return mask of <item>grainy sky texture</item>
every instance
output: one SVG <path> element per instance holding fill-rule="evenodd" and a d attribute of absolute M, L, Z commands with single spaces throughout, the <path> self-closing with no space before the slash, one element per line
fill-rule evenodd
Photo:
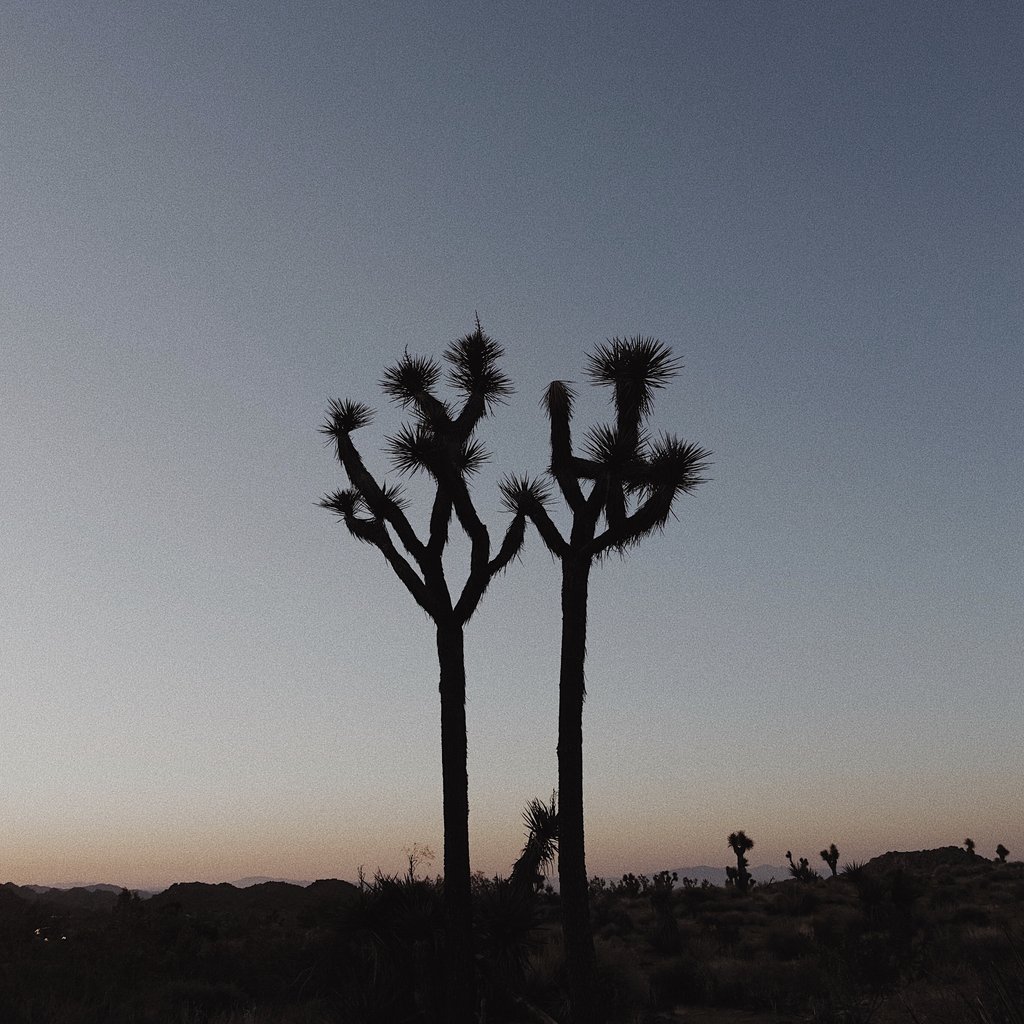
<path fill-rule="evenodd" d="M 683 502 L 666 532 L 594 573 L 585 722 L 589 869 L 605 874 L 727 860 L 726 833 L 746 829 L 758 864 L 838 843 L 844 859 L 963 841 L 1024 853 L 1024 644 L 1022 242 L 1024 12 L 1016 2 L 624 3 L 12 2 L 0 13 L 0 808 L 0 876 L 21 882 L 224 880 L 250 874 L 353 877 L 359 864 L 396 868 L 413 842 L 440 848 L 439 720 L 431 627 L 376 552 L 355 542 L 315 501 L 344 481 L 316 430 L 330 396 L 364 399 L 379 408 L 377 426 L 357 436 L 379 473 L 381 438 L 401 421 L 376 388 L 382 368 L 405 350 L 434 355 L 479 317 L 503 345 L 518 394 L 483 427 L 494 458 L 474 493 L 495 534 L 504 527 L 496 476 L 546 466 L 541 390 L 553 377 L 581 380 L 585 351 L 612 335 L 652 334 L 673 347 L 686 369 L 657 402 L 653 423 L 714 450 L 713 480 Z M 558 569 L 533 537 L 521 562 L 493 586 L 467 633 L 473 867 L 507 872 L 520 844 L 520 809 L 555 786 Z M 605 394 L 581 401 L 579 427 L 608 415 Z"/>

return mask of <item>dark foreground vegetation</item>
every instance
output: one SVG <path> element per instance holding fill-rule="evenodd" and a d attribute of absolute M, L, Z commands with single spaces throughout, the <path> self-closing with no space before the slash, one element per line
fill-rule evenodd
<path fill-rule="evenodd" d="M 912 854 L 888 854 L 863 866 L 848 865 L 833 878 L 793 878 L 745 890 L 699 884 L 667 874 L 590 885 L 600 1006 L 610 1022 L 869 1022 L 1019 1024 L 1024 1021 L 1024 863 L 991 861 L 952 847 Z M 0 1021 L 9 1024 L 436 1024 L 444 1021 L 442 883 L 408 874 L 355 885 L 332 880 L 301 886 L 273 882 L 241 890 L 228 885 L 180 884 L 150 899 L 104 892 L 35 893 L 12 885 L 0 886 Z M 490 1022 L 564 1021 L 567 1010 L 557 894 L 524 879 L 490 880 L 474 878 L 474 916 L 480 1020 Z"/>

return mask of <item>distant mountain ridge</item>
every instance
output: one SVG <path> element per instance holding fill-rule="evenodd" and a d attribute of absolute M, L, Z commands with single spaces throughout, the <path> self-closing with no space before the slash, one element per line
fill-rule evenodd
<path fill-rule="evenodd" d="M 273 902 L 277 898 L 297 897 L 301 903 L 308 897 L 318 898 L 353 893 L 357 888 L 352 883 L 335 879 L 304 881 L 268 876 L 249 876 L 230 882 L 213 883 L 193 882 L 178 882 L 162 890 L 132 890 L 145 900 L 171 893 L 171 898 L 194 898 L 207 902 L 217 893 L 220 901 L 240 898 L 232 895 L 257 890 L 250 895 L 257 900 Z M 44 899 L 70 906 L 101 908 L 112 905 L 126 887 L 108 883 L 96 883 L 62 887 L 37 884 L 21 885 L 8 882 L 0 884 L 0 899 L 16 898 L 29 901 Z M 891 851 L 870 859 L 862 866 L 869 871 L 888 871 L 901 868 L 929 873 L 940 866 L 987 862 L 987 858 L 977 854 L 972 855 L 961 847 L 949 846 L 929 850 L 909 851 Z M 679 876 L 679 886 L 684 877 L 722 887 L 726 880 L 726 867 L 703 864 L 669 869 Z M 749 869 L 753 879 L 761 885 L 789 880 L 789 866 L 762 864 Z M 619 881 L 623 875 L 603 876 L 608 883 Z M 828 872 L 824 864 L 816 868 L 825 876 Z M 557 873 L 548 880 L 557 888 Z"/>
<path fill-rule="evenodd" d="M 334 879 L 323 879 L 304 885 L 272 880 L 239 887 L 230 883 L 213 883 L 193 882 L 177 883 L 157 893 L 145 893 L 145 899 L 155 907 L 163 906 L 176 907 L 187 912 L 215 913 L 288 911 L 351 899 L 358 893 L 358 888 L 350 882 Z M 123 891 L 122 887 L 103 884 L 90 887 L 74 887 L 67 889 L 38 886 L 19 886 L 12 883 L 5 883 L 0 886 L 0 906 L 20 903 L 83 911 L 108 911 L 114 907 Z"/>
<path fill-rule="evenodd" d="M 290 879 L 274 876 L 251 876 L 232 881 L 227 883 L 237 888 L 245 888 L 269 882 L 278 882 L 305 888 L 313 883 L 309 880 L 298 880 Z"/>

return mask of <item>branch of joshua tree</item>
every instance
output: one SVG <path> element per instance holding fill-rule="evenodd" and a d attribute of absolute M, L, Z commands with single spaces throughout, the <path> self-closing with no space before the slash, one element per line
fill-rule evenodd
<path fill-rule="evenodd" d="M 336 513 L 343 521 L 353 536 L 378 548 L 419 605 L 433 618 L 435 610 L 425 583 L 413 567 L 394 546 L 384 521 L 377 517 L 369 519 L 358 516 L 359 509 L 366 504 L 363 496 L 353 487 L 324 497 L 318 504 Z"/>
<path fill-rule="evenodd" d="M 407 350 L 396 364 L 385 369 L 379 385 L 387 396 L 403 408 L 414 406 L 420 420 L 436 431 L 451 425 L 450 411 L 446 404 L 434 395 L 433 390 L 441 375 L 441 367 L 435 360 L 428 357 L 411 356 Z"/>
<path fill-rule="evenodd" d="M 587 373 L 594 385 L 614 388 L 613 400 L 616 408 L 620 432 L 625 435 L 637 428 L 650 411 L 654 391 L 660 389 L 679 372 L 681 365 L 673 356 L 670 348 L 654 338 L 636 336 L 626 339 L 615 338 L 597 346 L 594 352 L 588 355 Z"/>
<path fill-rule="evenodd" d="M 452 502 L 450 496 L 439 486 L 436 491 L 431 513 L 427 551 L 432 558 L 440 558 L 449 536 L 449 528 L 452 512 Z"/>
<path fill-rule="evenodd" d="M 443 474 L 443 485 L 451 496 L 456 516 L 460 524 L 471 541 L 471 573 L 475 568 L 486 565 L 489 554 L 489 532 L 479 517 L 472 500 L 463 473 L 456 471 L 448 471 Z"/>
<path fill-rule="evenodd" d="M 625 531 L 627 527 L 627 509 L 625 496 L 621 481 L 617 480 L 609 484 L 604 510 L 609 529 L 615 531 Z"/>
<path fill-rule="evenodd" d="M 396 574 L 406 586 L 412 596 L 430 617 L 436 621 L 438 611 L 425 584 L 417 572 L 401 554 L 394 545 L 386 528 L 382 525 L 381 536 L 376 545 L 389 563 Z"/>
<path fill-rule="evenodd" d="M 339 432 L 350 433 L 363 427 L 372 422 L 374 414 L 372 409 L 364 403 L 347 400 L 330 399 L 327 419 L 319 431 L 334 440 Z"/>
<path fill-rule="evenodd" d="M 652 491 L 644 502 L 638 507 L 634 513 L 628 516 L 616 527 L 609 523 L 609 527 L 595 538 L 587 547 L 588 552 L 597 558 L 611 548 L 624 550 L 636 543 L 644 536 L 663 527 L 671 514 L 673 504 L 679 490 L 669 485 L 665 485 Z"/>
<path fill-rule="evenodd" d="M 490 561 L 488 568 L 488 574 L 491 578 L 504 570 L 513 559 L 517 557 L 522 547 L 525 537 L 526 514 L 522 512 L 515 515 L 507 530 L 501 546 L 495 558 Z"/>
<path fill-rule="evenodd" d="M 525 536 L 525 513 L 519 512 L 515 516 L 507 529 L 501 546 L 495 558 L 485 563 L 482 569 L 473 564 L 473 558 L 471 554 L 471 571 L 454 610 L 457 620 L 464 623 L 472 617 L 491 580 L 499 573 L 503 571 L 520 552 Z"/>
<path fill-rule="evenodd" d="M 462 440 L 469 438 L 478 423 L 495 404 L 502 402 L 514 392 L 510 379 L 499 369 L 497 363 L 504 353 L 503 348 L 483 331 L 478 319 L 475 331 L 450 344 L 444 352 L 444 358 L 449 364 L 447 380 L 450 385 L 467 396 L 465 403 L 455 422 L 457 436 Z"/>
<path fill-rule="evenodd" d="M 664 435 L 650 447 L 648 457 L 627 468 L 623 475 L 626 485 L 634 490 L 648 490 L 667 484 L 673 484 L 679 492 L 691 491 L 707 479 L 703 474 L 709 466 L 710 452 L 691 442 L 687 442 L 672 435 Z"/>
<path fill-rule="evenodd" d="M 347 431 L 332 432 L 336 440 L 338 457 L 351 482 L 374 517 L 391 524 L 403 545 L 416 561 L 420 562 L 425 553 L 425 547 L 419 540 L 401 508 L 379 485 L 365 466 Z"/>
<path fill-rule="evenodd" d="M 576 512 L 583 508 L 584 498 L 578 480 L 579 472 L 574 464 L 576 460 L 573 454 L 570 428 L 575 392 L 567 382 L 555 380 L 551 382 L 545 392 L 541 403 L 549 417 L 551 458 L 550 471 L 571 510 Z"/>
<path fill-rule="evenodd" d="M 500 487 L 506 508 L 514 512 L 522 511 L 535 525 L 545 545 L 554 557 L 561 559 L 569 553 L 569 546 L 546 510 L 545 505 L 549 497 L 548 489 L 542 482 L 525 477 L 506 476 L 501 482 Z"/>

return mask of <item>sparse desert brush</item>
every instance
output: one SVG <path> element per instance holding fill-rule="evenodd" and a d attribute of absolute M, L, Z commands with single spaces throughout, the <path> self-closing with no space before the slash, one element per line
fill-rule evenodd
<path fill-rule="evenodd" d="M 847 947 L 854 943 L 859 933 L 863 931 L 867 921 L 862 912 L 853 906 L 845 905 L 828 907 L 815 912 L 810 923 L 814 941 L 827 949 L 838 949 Z"/>
<path fill-rule="evenodd" d="M 647 976 L 640 966 L 633 948 L 619 939 L 606 940 L 598 938 L 595 942 L 596 966 L 595 980 L 598 990 L 598 997 L 611 1021 L 625 1021 L 634 1019 L 636 1012 L 649 1004 L 649 982 Z"/>
<path fill-rule="evenodd" d="M 706 964 L 707 1004 L 755 1011 L 792 1012 L 806 1006 L 808 1001 L 821 988 L 820 973 L 816 964 L 809 960 L 775 961 L 764 957 L 745 962 L 732 957 L 718 957 Z"/>
<path fill-rule="evenodd" d="M 747 1006 L 751 1009 L 771 1012 L 776 1014 L 780 1012 L 791 1014 L 803 1012 L 824 989 L 823 971 L 817 959 L 810 957 L 799 957 L 788 961 L 778 962 L 758 960 L 751 965 L 747 978 Z"/>
<path fill-rule="evenodd" d="M 959 936 L 958 945 L 958 955 L 967 963 L 982 967 L 1008 959 L 1012 945 L 1005 930 L 991 926 L 972 926 L 963 929 Z"/>
<path fill-rule="evenodd" d="M 961 904 L 955 907 L 950 917 L 950 921 L 957 926 L 968 928 L 987 927 L 991 922 L 992 916 L 988 908 L 971 903 L 972 904 Z"/>
<path fill-rule="evenodd" d="M 769 915 L 805 916 L 814 912 L 819 906 L 821 899 L 817 888 L 791 880 L 786 882 L 778 884 L 771 900 L 765 903 L 765 910 Z"/>
<path fill-rule="evenodd" d="M 560 928 L 553 927 L 544 933 L 544 941 L 530 956 L 521 992 L 523 997 L 531 1004 L 558 1018 L 564 1015 L 566 1008 L 564 989 L 565 959 Z"/>
<path fill-rule="evenodd" d="M 651 897 L 651 904 L 654 915 L 654 920 L 648 931 L 648 940 L 654 953 L 664 956 L 679 954 L 681 947 L 681 939 L 679 927 L 668 894 L 655 892 Z"/>
<path fill-rule="evenodd" d="M 619 899 L 602 899 L 595 902 L 592 908 L 592 920 L 595 931 L 604 933 L 606 938 L 615 935 L 624 935 L 633 931 L 635 926 L 634 916 L 630 911 Z"/>
<path fill-rule="evenodd" d="M 762 941 L 764 947 L 773 959 L 781 961 L 794 960 L 809 954 L 813 946 L 811 935 L 801 926 L 794 922 L 786 921 L 775 921 L 766 931 Z"/>
<path fill-rule="evenodd" d="M 682 912 L 689 913 L 695 913 L 714 906 L 728 904 L 736 894 L 735 890 L 731 890 L 709 885 L 703 886 L 684 887 L 674 893 L 677 908 Z"/>
<path fill-rule="evenodd" d="M 656 1008 L 671 1008 L 678 1005 L 688 1006 L 705 1002 L 708 992 L 707 973 L 701 960 L 688 952 L 673 957 L 656 965 L 651 971 L 649 983 L 651 1000 Z"/>

